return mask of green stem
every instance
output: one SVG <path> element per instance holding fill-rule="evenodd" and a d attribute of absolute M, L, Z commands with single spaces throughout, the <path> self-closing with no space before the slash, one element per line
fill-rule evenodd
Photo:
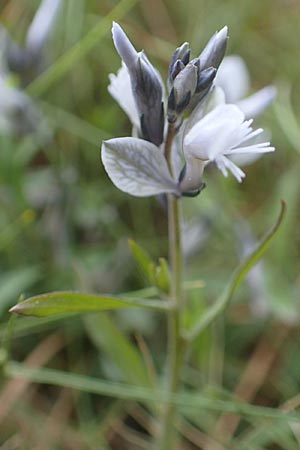
<path fill-rule="evenodd" d="M 168 312 L 168 336 L 167 351 L 165 389 L 167 393 L 167 399 L 177 392 L 180 384 L 180 374 L 183 362 L 184 348 L 184 342 L 181 331 L 182 312 L 184 307 L 182 291 L 182 260 L 181 237 L 181 209 L 180 200 L 172 195 L 168 195 L 168 202 L 169 245 L 169 256 L 171 265 L 172 275 L 171 291 L 169 298 L 171 308 Z M 160 431 L 156 445 L 156 450 L 174 450 L 176 446 L 177 438 L 176 424 L 177 420 L 177 409 L 175 404 L 167 401 L 163 406 L 161 412 L 161 416 L 159 421 Z M 171 172 L 172 172 L 171 159 L 171 151 L 172 141 L 176 133 L 173 126 L 169 124 L 169 128 L 166 142 L 165 155 Z"/>

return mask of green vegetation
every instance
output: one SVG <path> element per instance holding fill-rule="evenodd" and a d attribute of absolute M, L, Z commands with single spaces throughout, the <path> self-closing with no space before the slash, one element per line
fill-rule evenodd
<path fill-rule="evenodd" d="M 269 84 L 277 85 L 278 93 L 276 103 L 254 123 L 267 129 L 276 151 L 246 167 L 246 180 L 240 185 L 231 175 L 226 179 L 212 165 L 205 174 L 206 190 L 196 198 L 184 198 L 183 205 L 186 227 L 183 233 L 185 255 L 184 286 L 189 304 L 184 319 L 188 338 L 193 339 L 193 352 L 181 376 L 183 389 L 169 400 L 182 412 L 178 429 L 184 438 L 180 450 L 297 450 L 300 444 L 299 423 L 300 356 L 299 339 L 300 306 L 299 301 L 300 267 L 299 211 L 300 203 L 300 88 L 299 37 L 300 5 L 294 0 L 199 1 L 195 0 L 122 0 L 118 2 L 89 0 L 64 0 L 51 35 L 45 46 L 41 71 L 22 87 L 42 113 L 35 132 L 20 136 L 0 130 L 0 366 L 0 445 L 5 449 L 74 450 L 131 450 L 150 449 L 158 424 L 155 419 L 160 402 L 165 402 L 162 375 L 166 353 L 165 314 L 168 304 L 158 300 L 169 288 L 167 220 L 162 201 L 154 197 L 138 199 L 118 191 L 109 180 L 100 161 L 100 147 L 103 139 L 131 134 L 129 120 L 107 92 L 108 76 L 120 67 L 120 60 L 113 46 L 110 30 L 112 20 L 118 20 L 166 77 L 170 55 L 184 40 L 200 51 L 214 31 L 228 24 L 230 37 L 226 54 L 241 54 L 249 67 L 253 92 Z M 45 292 L 66 291 L 79 302 L 68 316 L 61 302 L 58 316 L 38 318 L 12 316 L 8 310 L 19 301 L 28 297 L 27 314 Z M 39 1 L 5 0 L 1 2 L 0 20 L 15 41 L 22 43 Z M 281 199 L 286 203 L 286 214 L 281 226 L 264 235 L 278 219 Z M 260 264 L 251 278 L 244 278 L 261 255 Z M 9 81 L 16 86 L 21 86 L 21 79 L 15 74 Z M 79 298 L 78 292 L 100 293 Z M 98 307 L 98 301 L 104 293 L 106 303 Z M 40 309 L 40 315 L 48 315 L 54 311 Z M 112 312 L 97 312 L 105 309 L 117 309 Z"/>

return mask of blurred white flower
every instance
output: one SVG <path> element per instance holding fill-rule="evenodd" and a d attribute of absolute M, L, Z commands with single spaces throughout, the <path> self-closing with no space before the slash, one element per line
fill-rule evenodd
<path fill-rule="evenodd" d="M 231 156 L 243 154 L 257 154 L 275 151 L 274 148 L 270 146 L 269 142 L 255 143 L 250 141 L 263 132 L 262 128 L 255 130 L 251 127 L 252 120 L 245 121 L 245 114 L 235 105 L 224 104 L 218 106 L 206 115 L 193 126 L 185 135 L 183 141 L 183 150 L 186 161 L 186 171 L 181 184 L 181 189 L 185 189 L 189 191 L 196 189 L 206 165 L 213 161 L 226 178 L 229 170 L 240 183 L 245 176 L 244 172 L 230 159 Z"/>
<path fill-rule="evenodd" d="M 248 93 L 250 89 L 250 78 L 248 70 L 244 61 L 239 55 L 232 55 L 224 58 L 215 78 L 215 84 L 224 90 L 226 103 L 232 103 L 237 104 L 240 109 L 244 112 L 246 118 L 254 118 L 261 114 L 266 108 L 270 106 L 276 96 L 276 88 L 270 85 L 258 91 L 252 95 L 245 97 Z"/>
<path fill-rule="evenodd" d="M 40 121 L 40 114 L 31 99 L 25 93 L 9 84 L 9 81 L 0 73 L 0 132 L 22 134 L 35 131 Z"/>
<path fill-rule="evenodd" d="M 45 45 L 50 36 L 53 31 L 59 9 L 63 0 L 41 0 L 40 4 L 34 17 L 29 27 L 25 40 L 25 45 L 19 45 L 10 36 L 5 28 L 0 26 L 0 52 L 7 70 L 18 74 L 22 85 L 24 86 L 31 82 L 34 77 L 40 72 L 45 56 Z"/>

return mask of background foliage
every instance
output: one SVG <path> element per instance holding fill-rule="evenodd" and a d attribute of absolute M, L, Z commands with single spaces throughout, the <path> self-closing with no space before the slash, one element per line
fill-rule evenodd
<path fill-rule="evenodd" d="M 261 417 L 258 410 L 251 415 L 244 411 L 238 420 L 224 406 L 201 408 L 201 394 L 209 394 L 218 401 L 223 399 L 239 406 L 238 397 L 254 405 L 278 407 L 278 411 L 298 408 L 299 401 L 299 272 L 300 103 L 299 25 L 300 5 L 296 0 L 235 1 L 125 0 L 118 3 L 110 0 L 64 0 L 53 35 L 45 50 L 45 66 L 41 74 L 26 88 L 44 114 L 41 129 L 25 138 L 0 135 L 0 330 L 5 351 L 8 345 L 13 359 L 32 365 L 149 387 L 160 371 L 165 352 L 162 315 L 129 309 L 120 313 L 79 316 L 67 319 L 17 319 L 7 327 L 8 309 L 23 292 L 27 296 L 54 290 L 72 289 L 112 293 L 142 289 L 146 283 L 130 255 L 127 237 L 133 238 L 150 252 L 152 257 L 167 256 L 166 214 L 158 200 L 133 198 L 118 191 L 109 181 L 100 163 L 99 153 L 101 139 L 129 134 L 129 121 L 107 92 L 108 74 L 117 70 L 121 64 L 112 44 L 110 29 L 112 19 L 119 21 L 139 48 L 143 48 L 165 76 L 171 53 L 178 44 L 188 40 L 193 50 L 199 52 L 213 32 L 227 23 L 230 36 L 227 54 L 241 54 L 249 67 L 254 90 L 273 82 L 279 89 L 276 104 L 256 123 L 269 129 L 277 151 L 248 167 L 246 180 L 240 186 L 233 178 L 225 179 L 212 167 L 206 175 L 207 188 L 198 198 L 185 200 L 186 280 L 197 280 L 198 288 L 190 291 L 190 300 L 193 310 L 189 321 L 218 295 L 241 258 L 274 221 L 281 198 L 287 201 L 287 216 L 280 233 L 262 262 L 242 286 L 223 319 L 217 320 L 196 343 L 192 360 L 183 376 L 185 384 L 199 390 L 199 406 L 192 415 L 186 415 L 182 425 L 187 449 L 298 449 L 300 440 L 299 423 Z M 80 390 L 36 384 L 2 377 L 0 396 L 0 442 L 3 449 L 147 449 L 147 435 L 155 426 L 149 415 L 151 411 L 131 401 L 123 402 L 120 392 L 110 397 L 99 395 L 84 379 Z M 1 21 L 17 41 L 21 42 L 39 3 L 35 0 L 1 0 L 0 6 Z M 227 430 L 227 441 L 218 447 L 216 440 L 221 429 Z M 22 371 L 24 366 L 10 365 L 11 374 Z M 53 384 L 63 384 L 49 371 Z"/>

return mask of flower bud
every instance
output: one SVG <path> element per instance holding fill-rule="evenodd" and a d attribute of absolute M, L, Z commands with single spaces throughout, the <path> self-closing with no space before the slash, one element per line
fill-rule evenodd
<path fill-rule="evenodd" d="M 205 70 L 199 72 L 199 74 L 197 82 L 196 93 L 200 93 L 210 88 L 215 77 L 217 72 L 217 69 L 213 67 L 208 67 L 210 68 L 204 69 Z"/>
<path fill-rule="evenodd" d="M 169 68 L 169 74 L 168 81 L 171 88 L 173 81 L 179 72 L 181 70 L 188 64 L 190 56 L 190 51 L 189 44 L 186 42 L 176 49 L 170 61 Z M 175 68 L 176 64 L 178 66 Z M 177 69 L 180 67 L 180 70 Z"/>
<path fill-rule="evenodd" d="M 140 117 L 141 131 L 144 139 L 148 140 L 158 146 L 162 143 L 163 139 L 164 121 L 163 100 L 163 89 L 161 80 L 156 70 L 150 62 L 143 51 L 138 53 L 135 49 L 122 29 L 118 24 L 114 23 L 112 30 L 114 43 L 118 52 L 128 69 L 130 77 L 132 89 L 134 97 Z"/>
<path fill-rule="evenodd" d="M 204 49 L 201 53 L 199 57 L 200 61 L 201 69 L 202 70 L 212 67 L 218 68 L 222 61 L 225 54 L 227 44 L 228 36 L 228 29 L 226 25 L 218 32 L 216 32 L 208 42 Z"/>
<path fill-rule="evenodd" d="M 195 92 L 197 85 L 198 75 L 198 71 L 197 67 L 193 64 L 189 63 L 177 76 L 174 81 L 172 90 L 171 91 L 168 104 L 168 111 L 169 117 L 173 115 L 173 113 L 181 114 L 188 105 L 191 99 Z"/>

